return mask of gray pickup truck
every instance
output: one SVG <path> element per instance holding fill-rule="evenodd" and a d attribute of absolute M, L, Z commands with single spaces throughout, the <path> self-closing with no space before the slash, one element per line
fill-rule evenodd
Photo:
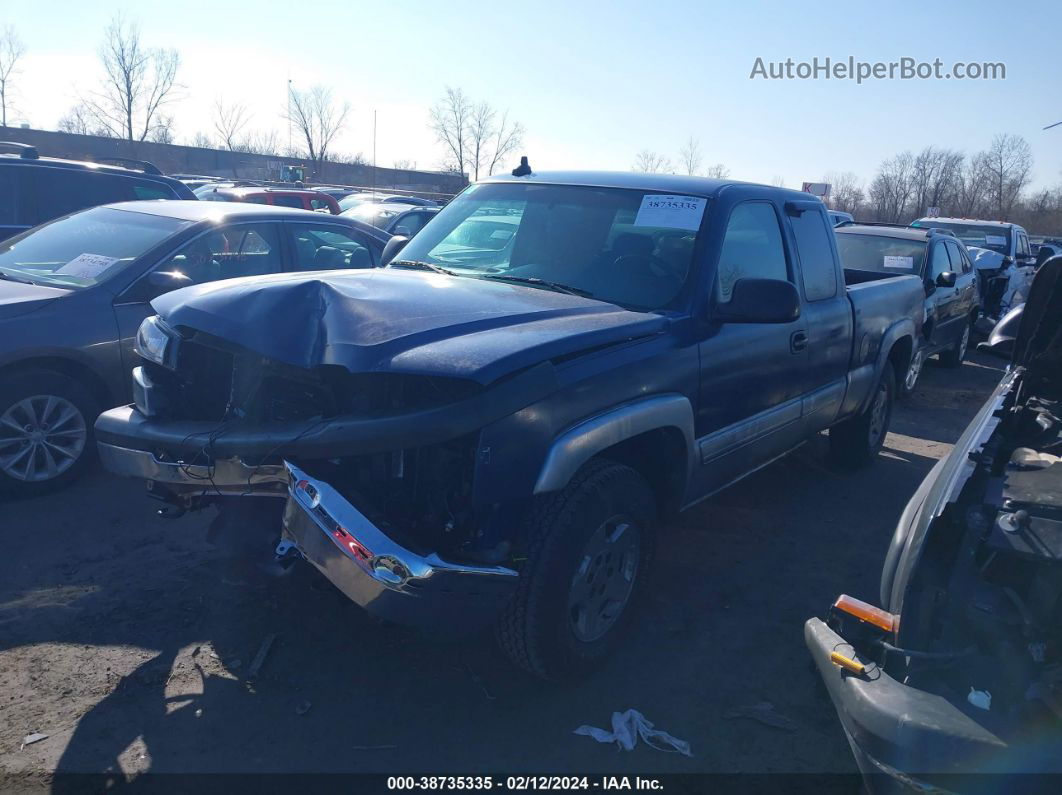
<path fill-rule="evenodd" d="M 545 678 L 561 678 L 589 669 L 608 655 L 646 584 L 660 517 L 684 509 L 776 459 L 827 428 L 833 453 L 849 466 L 869 461 L 883 445 L 900 376 L 907 371 L 922 317 L 923 286 L 917 277 L 842 270 L 824 205 L 805 193 L 722 180 L 635 174 L 556 173 L 492 178 L 467 188 L 408 242 L 392 238 L 381 270 L 269 276 L 185 289 L 159 298 L 138 336 L 135 404 L 105 412 L 95 425 L 101 458 L 112 471 L 148 479 L 151 493 L 186 509 L 248 495 L 276 497 L 283 538 L 278 553 L 307 559 L 350 598 L 377 616 L 452 634 L 494 624 L 500 643 L 518 664 Z"/>

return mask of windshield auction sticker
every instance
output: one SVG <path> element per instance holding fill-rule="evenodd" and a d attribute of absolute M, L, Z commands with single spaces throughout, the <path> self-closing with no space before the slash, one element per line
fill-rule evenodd
<path fill-rule="evenodd" d="M 647 194 L 643 198 L 634 223 L 635 226 L 661 227 L 689 230 L 697 230 L 701 223 L 707 200 L 702 197 L 675 195 Z"/>
<path fill-rule="evenodd" d="M 82 253 L 59 268 L 53 273 L 91 279 L 96 278 L 103 272 L 119 261 L 119 258 L 109 257 L 102 255 L 87 253 Z"/>

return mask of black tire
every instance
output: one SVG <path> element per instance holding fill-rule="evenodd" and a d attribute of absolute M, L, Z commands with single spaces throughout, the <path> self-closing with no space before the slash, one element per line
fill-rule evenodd
<path fill-rule="evenodd" d="M 917 384 L 926 361 L 927 357 L 923 349 L 920 348 L 913 353 L 908 369 L 899 385 L 898 396 L 901 399 L 909 398 L 917 390 Z"/>
<path fill-rule="evenodd" d="M 643 592 L 655 547 L 656 503 L 648 482 L 628 466 L 600 458 L 583 466 L 564 490 L 537 500 L 527 521 L 527 559 L 521 571 L 517 590 L 495 627 L 498 644 L 517 665 L 540 678 L 556 681 L 584 676 L 602 663 L 614 650 Z M 614 572 L 628 571 L 629 593 L 619 608 L 586 610 L 570 603 L 580 589 L 596 595 L 598 586 L 619 582 Z M 612 533 L 616 543 L 628 544 L 627 556 L 638 550 L 632 572 L 629 557 L 586 556 L 588 545 Z M 590 622 L 609 616 L 601 635 L 593 638 L 585 616 L 594 614 Z M 594 576 L 602 575 L 595 585 Z"/>
<path fill-rule="evenodd" d="M 951 368 L 957 368 L 961 366 L 968 350 L 969 342 L 972 331 L 972 323 L 967 322 L 959 339 L 949 348 L 939 354 L 939 360 L 944 367 Z"/>
<path fill-rule="evenodd" d="M 51 440 L 78 452 L 73 457 L 64 457 L 52 452 L 54 446 L 47 448 L 53 460 L 63 462 L 56 465 L 54 476 L 48 476 L 42 463 L 39 470 L 42 479 L 35 479 L 30 467 L 23 468 L 25 457 L 14 459 L 29 443 L 24 442 L 9 424 L 0 425 L 0 493 L 15 496 L 36 496 L 62 489 L 84 473 L 96 456 L 93 425 L 101 410 L 98 401 L 86 387 L 74 379 L 63 374 L 45 371 L 33 371 L 6 378 L 0 388 L 0 420 L 6 417 L 20 423 L 27 406 L 40 411 L 45 420 L 59 419 L 63 416 L 55 406 L 48 412 L 46 403 L 35 398 L 53 396 L 77 412 L 74 418 L 50 428 Z M 72 443 L 73 439 L 84 439 L 80 446 Z M 35 461 L 42 462 L 41 454 L 35 453 Z M 28 399 L 35 399 L 31 404 L 23 404 Z M 54 404 L 64 409 L 63 404 Z"/>
<path fill-rule="evenodd" d="M 897 389 L 894 370 L 891 362 L 886 364 L 866 409 L 859 415 L 832 427 L 829 433 L 831 455 L 838 464 L 849 467 L 858 467 L 868 464 L 882 448 L 887 434 Z M 879 399 L 884 403 L 879 406 Z"/>

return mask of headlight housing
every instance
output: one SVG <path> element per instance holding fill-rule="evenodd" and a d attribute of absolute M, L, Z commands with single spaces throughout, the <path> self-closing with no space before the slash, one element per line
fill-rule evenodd
<path fill-rule="evenodd" d="M 175 355 L 176 341 L 176 335 L 157 315 L 146 318 L 139 328 L 135 338 L 134 347 L 135 352 L 144 359 L 164 367 L 172 368 Z"/>

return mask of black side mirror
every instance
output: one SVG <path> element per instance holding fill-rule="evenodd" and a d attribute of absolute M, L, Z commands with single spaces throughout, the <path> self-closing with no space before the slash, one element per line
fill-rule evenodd
<path fill-rule="evenodd" d="M 409 237 L 399 235 L 395 235 L 388 240 L 384 247 L 381 257 L 381 266 L 386 266 L 396 257 L 409 241 Z"/>
<path fill-rule="evenodd" d="M 408 227 L 404 226 L 399 226 L 395 228 L 393 233 L 395 236 L 399 236 L 407 238 L 413 237 Z"/>
<path fill-rule="evenodd" d="M 1014 264 L 1014 258 L 1006 254 L 1002 259 L 1001 266 L 1004 268 Z"/>
<path fill-rule="evenodd" d="M 946 271 L 941 273 L 937 276 L 935 284 L 939 287 L 948 288 L 954 287 L 956 283 L 956 274 L 950 271 Z"/>
<path fill-rule="evenodd" d="M 192 279 L 180 271 L 175 270 L 171 271 L 161 271 L 157 270 L 151 272 L 147 278 L 147 282 L 150 287 L 150 292 L 152 298 L 182 287 L 188 286 L 192 284 Z"/>
<path fill-rule="evenodd" d="M 799 295 L 795 286 L 788 281 L 756 278 L 741 278 L 734 283 L 729 303 L 717 305 L 716 310 L 717 317 L 724 322 L 763 323 L 787 323 L 799 318 L 801 309 Z"/>

